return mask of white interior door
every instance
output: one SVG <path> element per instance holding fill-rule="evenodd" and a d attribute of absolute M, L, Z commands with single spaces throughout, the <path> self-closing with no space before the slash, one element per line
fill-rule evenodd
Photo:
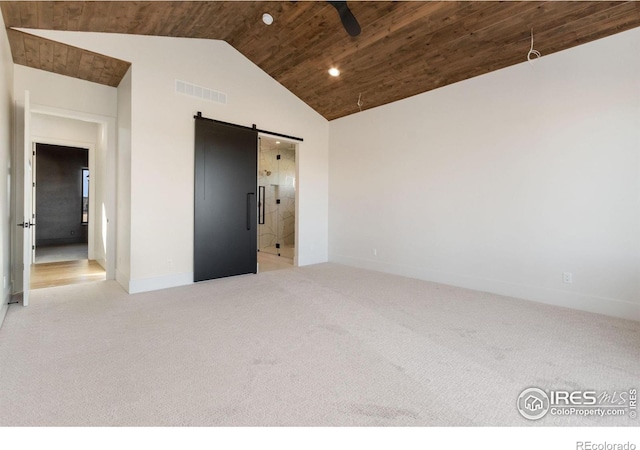
<path fill-rule="evenodd" d="M 23 306 L 28 306 L 29 301 L 30 273 L 32 261 L 32 232 L 31 228 L 32 218 L 33 175 L 32 160 L 32 148 L 30 126 L 30 121 L 31 117 L 29 92 L 25 90 L 24 121 L 24 196 L 23 222 L 22 223 L 24 235 L 23 246 Z"/>
<path fill-rule="evenodd" d="M 31 264 L 35 263 L 36 247 L 36 230 L 35 226 L 36 218 L 36 192 L 35 185 L 37 174 L 37 166 L 36 143 L 32 141 L 32 160 L 31 158 L 32 163 L 31 167 L 32 167 L 31 175 L 32 183 L 31 192 L 32 196 L 31 213 L 31 224 L 30 228 L 31 232 L 30 234 L 31 238 Z"/>

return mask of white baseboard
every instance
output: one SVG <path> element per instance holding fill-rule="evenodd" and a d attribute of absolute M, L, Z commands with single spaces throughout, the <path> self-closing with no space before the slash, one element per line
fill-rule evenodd
<path fill-rule="evenodd" d="M 129 288 L 130 280 L 128 275 L 124 273 L 119 270 L 116 270 L 116 280 L 129 294 Z"/>
<path fill-rule="evenodd" d="M 139 279 L 130 279 L 128 285 L 128 292 L 132 294 L 157 290 L 180 286 L 193 284 L 193 272 L 189 272 L 187 273 L 175 274 L 164 276 Z"/>
<path fill-rule="evenodd" d="M 631 320 L 640 321 L 640 304 L 617 299 L 594 296 L 586 294 L 547 288 L 517 284 L 504 281 L 474 277 L 417 267 L 385 263 L 361 258 L 338 255 L 334 255 L 330 258 L 331 262 L 429 281 L 464 288 L 527 300 L 557 306 L 569 308 Z"/>
<path fill-rule="evenodd" d="M 325 253 L 318 254 L 312 255 L 308 254 L 303 256 L 298 255 L 295 259 L 294 264 L 296 266 L 304 266 L 318 264 L 325 263 L 329 261 L 328 255 Z"/>
<path fill-rule="evenodd" d="M 106 265 L 106 259 L 102 258 L 99 258 L 95 260 L 105 271 L 107 270 Z"/>

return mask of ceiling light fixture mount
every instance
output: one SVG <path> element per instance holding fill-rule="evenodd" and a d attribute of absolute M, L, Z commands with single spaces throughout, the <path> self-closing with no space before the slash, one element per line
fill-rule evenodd
<path fill-rule="evenodd" d="M 264 13 L 262 16 L 262 20 L 266 25 L 270 25 L 273 23 L 274 19 L 272 15 L 268 13 Z"/>
<path fill-rule="evenodd" d="M 328 71 L 329 74 L 334 77 L 338 77 L 340 75 L 340 71 L 336 68 L 335 67 L 331 67 Z"/>
<path fill-rule="evenodd" d="M 534 40 L 533 27 L 531 30 L 531 46 L 529 51 L 527 55 L 527 60 L 532 63 L 532 60 L 537 59 L 541 57 L 541 53 L 538 51 L 534 49 Z"/>

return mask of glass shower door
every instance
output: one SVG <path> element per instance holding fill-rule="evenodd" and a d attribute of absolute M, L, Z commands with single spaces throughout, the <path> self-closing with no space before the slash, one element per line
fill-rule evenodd
<path fill-rule="evenodd" d="M 278 187 L 278 219 L 277 238 L 280 256 L 290 258 L 294 258 L 295 234 L 295 195 L 296 191 L 295 176 L 295 149 L 280 150 L 280 157 L 278 167 L 279 180 Z"/>
<path fill-rule="evenodd" d="M 276 244 L 277 240 L 278 218 L 276 201 L 277 197 L 278 167 L 277 152 L 270 148 L 264 145 L 265 141 L 261 139 L 259 163 L 259 175 L 258 179 L 259 193 L 259 208 L 258 215 L 259 219 L 258 232 L 258 245 L 259 251 L 278 255 Z"/>

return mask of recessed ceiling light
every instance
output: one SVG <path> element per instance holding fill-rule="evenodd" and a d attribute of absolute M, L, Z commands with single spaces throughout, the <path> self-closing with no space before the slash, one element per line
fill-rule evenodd
<path fill-rule="evenodd" d="M 337 68 L 333 67 L 329 69 L 328 72 L 331 76 L 336 77 L 340 75 L 340 71 Z"/>
<path fill-rule="evenodd" d="M 280 141 L 276 141 L 276 144 L 280 144 Z"/>
<path fill-rule="evenodd" d="M 274 20 L 273 16 L 267 13 L 264 13 L 262 16 L 262 20 L 266 25 L 270 25 L 272 24 Z"/>

